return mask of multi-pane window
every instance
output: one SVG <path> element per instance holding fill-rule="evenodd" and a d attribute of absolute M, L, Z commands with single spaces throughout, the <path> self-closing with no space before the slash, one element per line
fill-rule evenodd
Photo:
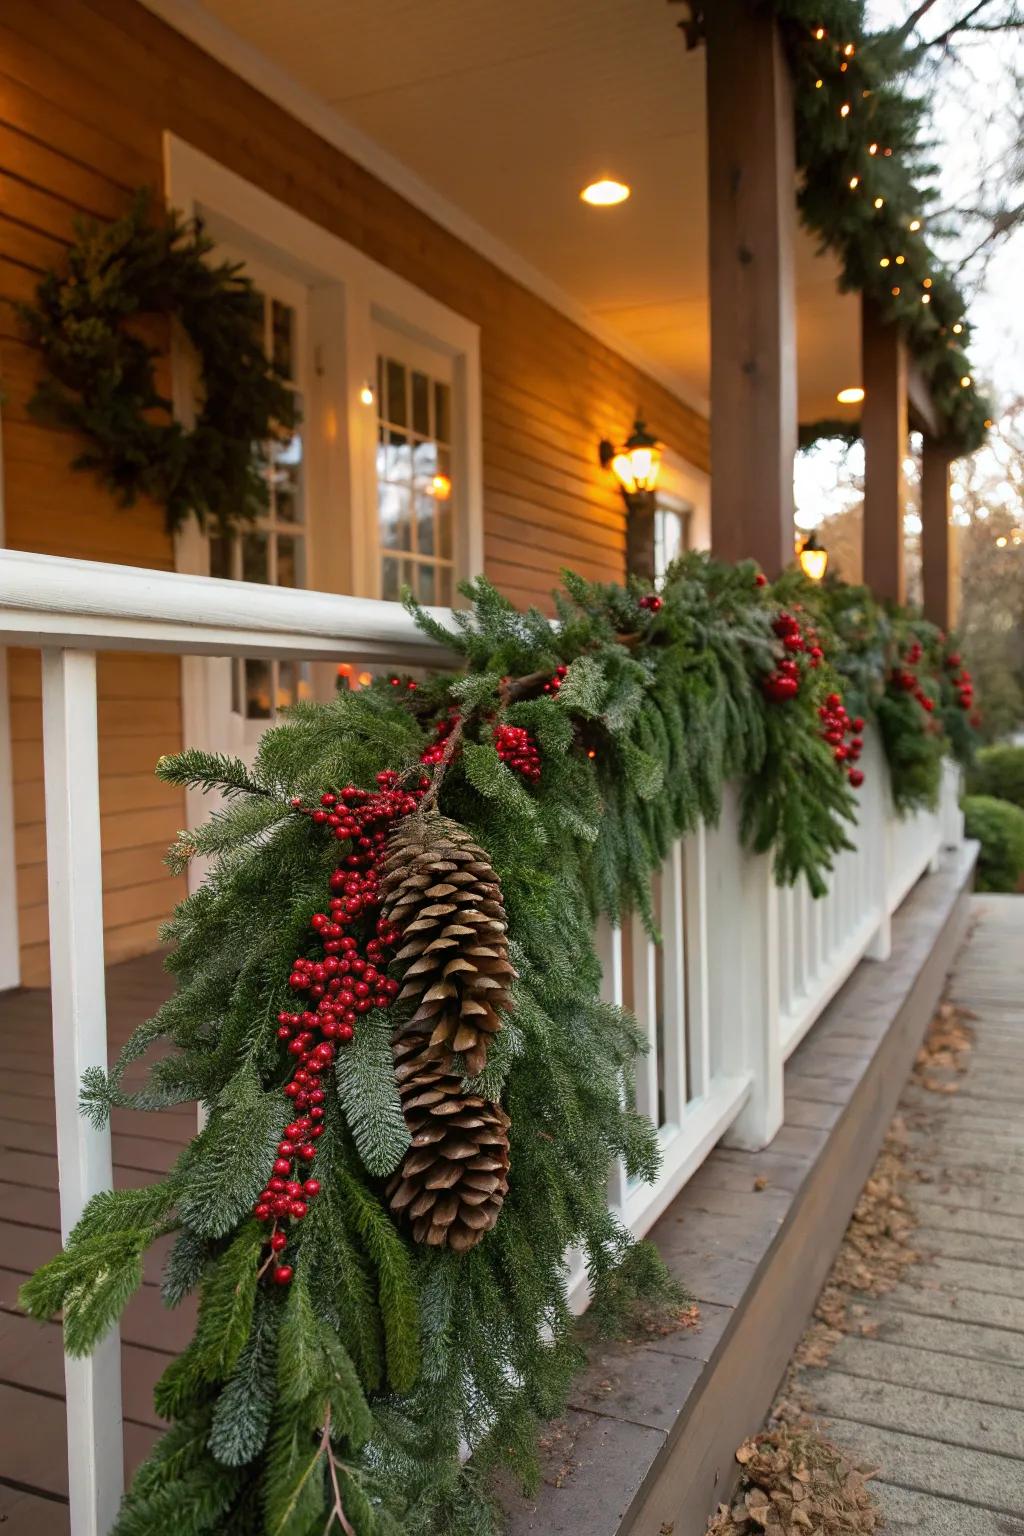
<path fill-rule="evenodd" d="M 456 494 L 452 466 L 452 385 L 450 379 L 438 376 L 441 371 L 383 350 L 377 356 L 377 504 L 380 557 L 380 589 L 383 599 L 396 600 L 405 584 L 423 603 L 449 605 L 452 598 L 454 563 L 452 527 Z"/>
<path fill-rule="evenodd" d="M 299 305 L 264 292 L 262 296 L 262 341 L 276 375 L 290 387 L 296 404 L 296 429 L 287 440 L 270 442 L 266 451 L 267 505 L 256 520 L 224 538 L 213 534 L 210 539 L 210 575 L 299 589 L 307 586 L 307 520 L 302 419 L 302 391 L 303 316 Z M 310 695 L 309 664 L 246 658 L 232 662 L 232 710 L 248 720 L 272 720 L 277 712 Z"/>
<path fill-rule="evenodd" d="M 655 517 L 655 575 L 657 580 L 662 580 L 670 564 L 690 547 L 689 527 L 693 512 L 693 505 L 679 497 L 658 491 Z"/>

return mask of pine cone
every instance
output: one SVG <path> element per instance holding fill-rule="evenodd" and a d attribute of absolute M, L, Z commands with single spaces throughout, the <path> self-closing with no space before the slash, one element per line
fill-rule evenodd
<path fill-rule="evenodd" d="M 388 1191 L 392 1210 L 409 1216 L 416 1241 L 463 1251 L 473 1246 L 496 1222 L 508 1187 L 508 1118 L 500 1106 L 463 1090 L 463 1073 L 453 1059 L 461 1054 L 466 1074 L 474 1077 L 483 1069 L 491 1036 L 501 1027 L 500 1009 L 510 1009 L 509 985 L 516 975 L 509 960 L 500 885 L 486 855 L 460 826 L 444 818 L 410 816 L 391 836 L 382 889 L 384 919 L 401 929 L 404 942 L 396 961 L 407 964 L 399 1002 L 420 1003 L 411 1017 L 394 1031 L 393 1048 L 399 1092 L 413 1143 Z"/>

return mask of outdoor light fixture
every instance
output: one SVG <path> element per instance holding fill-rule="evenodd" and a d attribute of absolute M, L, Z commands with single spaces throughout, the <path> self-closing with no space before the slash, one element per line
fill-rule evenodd
<path fill-rule="evenodd" d="M 614 179 L 606 178 L 593 182 L 582 189 L 579 195 L 582 200 L 591 206 L 604 207 L 617 205 L 627 200 L 632 192 L 629 186 Z"/>
<path fill-rule="evenodd" d="M 368 406 L 373 405 L 375 400 L 374 390 L 369 383 L 364 383 L 360 391 L 359 397 L 362 404 Z"/>
<path fill-rule="evenodd" d="M 825 574 L 828 562 L 828 551 L 818 542 L 815 532 L 812 530 L 799 548 L 798 557 L 802 571 L 811 581 L 821 581 Z"/>
<path fill-rule="evenodd" d="M 659 473 L 661 454 L 660 444 L 647 430 L 644 422 L 637 417 L 632 432 L 620 449 L 606 439 L 599 444 L 599 455 L 602 466 L 612 470 L 632 511 L 632 500 L 653 493 Z"/>
<path fill-rule="evenodd" d="M 614 475 L 628 509 L 627 530 L 627 568 L 630 573 L 653 583 L 655 576 L 655 522 L 656 504 L 655 491 L 661 460 L 661 446 L 655 437 L 648 432 L 642 419 L 638 415 L 630 435 L 619 448 L 606 438 L 599 445 L 599 459 L 602 466 Z"/>
<path fill-rule="evenodd" d="M 846 387 L 837 392 L 836 399 L 839 404 L 856 404 L 862 402 L 865 397 L 865 390 L 861 387 Z"/>

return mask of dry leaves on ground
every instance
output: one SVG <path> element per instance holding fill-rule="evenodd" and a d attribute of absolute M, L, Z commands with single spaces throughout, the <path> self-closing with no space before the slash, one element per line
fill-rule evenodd
<path fill-rule="evenodd" d="M 914 1079 L 919 1086 L 930 1092 L 949 1094 L 959 1091 L 958 1077 L 966 1073 L 975 1036 L 974 1030 L 966 1021 L 972 1014 L 967 1010 L 945 1001 L 940 1006 L 930 1025 L 914 1065 Z"/>
<path fill-rule="evenodd" d="M 882 1515 L 865 1481 L 871 1474 L 855 1466 L 836 1446 L 814 1434 L 781 1426 L 745 1442 L 735 1456 L 742 1468 L 739 1488 L 730 1506 L 722 1505 L 708 1525 L 708 1536 L 757 1536 L 761 1530 L 779 1536 L 859 1536 L 882 1528 Z"/>

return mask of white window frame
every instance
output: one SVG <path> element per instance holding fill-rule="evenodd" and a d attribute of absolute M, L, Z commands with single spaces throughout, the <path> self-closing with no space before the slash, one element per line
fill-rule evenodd
<path fill-rule="evenodd" d="M 693 508 L 689 518 L 688 537 L 688 548 L 696 550 L 711 550 L 710 496 L 710 477 L 674 450 L 663 448 L 657 488 L 658 493 L 663 492 L 671 498 L 686 502 Z"/>
<path fill-rule="evenodd" d="M 376 378 L 375 326 L 382 325 L 451 360 L 454 386 L 453 474 L 456 582 L 483 570 L 482 426 L 479 327 L 341 239 L 167 131 L 163 137 L 167 204 L 189 217 L 200 216 L 213 238 L 250 248 L 310 289 L 309 325 L 315 376 L 307 404 L 310 547 L 317 546 L 315 587 L 374 598 L 380 594 L 380 567 L 376 490 L 376 408 L 361 403 L 360 390 Z M 194 574 L 208 574 L 208 558 L 200 529 L 191 520 L 177 540 L 176 567 Z M 187 418 L 191 390 L 187 358 L 179 348 L 172 363 L 174 409 Z"/>

